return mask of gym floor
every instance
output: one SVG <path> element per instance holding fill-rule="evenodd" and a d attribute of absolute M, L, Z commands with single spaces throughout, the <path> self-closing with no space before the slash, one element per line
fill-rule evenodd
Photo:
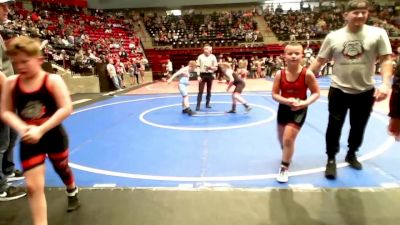
<path fill-rule="evenodd" d="M 248 114 L 238 105 L 238 114 L 223 113 L 230 108 L 231 98 L 224 83 L 214 81 L 212 104 L 212 109 L 203 108 L 196 116 L 190 117 L 181 113 L 181 98 L 177 91 L 177 83 L 168 84 L 159 82 L 111 95 L 72 95 L 75 104 L 75 113 L 64 122 L 70 136 L 70 164 L 74 171 L 77 183 L 81 188 L 82 209 L 69 214 L 64 213 L 66 204 L 61 182 L 49 164 L 46 177 L 47 195 L 49 207 L 49 224 L 142 224 L 307 224 L 398 224 L 399 217 L 397 211 L 399 203 L 394 200 L 399 195 L 400 173 L 396 165 L 400 161 L 399 144 L 387 135 L 387 102 L 377 103 L 368 125 L 359 157 L 363 161 L 364 169 L 360 171 L 353 170 L 344 163 L 349 125 L 345 122 L 341 142 L 341 151 L 337 158 L 339 164 L 338 179 L 331 181 L 324 178 L 323 173 L 326 161 L 324 139 L 328 116 L 326 96 L 330 78 L 318 78 L 322 96 L 317 102 L 310 106 L 305 124 L 297 140 L 295 154 L 291 168 L 289 184 L 276 183 L 275 177 L 279 167 L 281 152 L 276 135 L 276 115 L 277 103 L 273 101 L 270 92 L 273 81 L 264 79 L 249 79 L 243 96 L 254 108 Z M 27 199 L 0 204 L 0 224 L 30 224 Z M 190 98 L 192 104 L 196 101 L 197 83 L 192 81 L 189 90 L 192 94 Z M 376 77 L 377 85 L 381 78 Z"/>

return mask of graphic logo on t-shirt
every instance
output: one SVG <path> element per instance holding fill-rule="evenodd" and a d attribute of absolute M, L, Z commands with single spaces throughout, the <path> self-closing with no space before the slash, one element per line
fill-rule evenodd
<path fill-rule="evenodd" d="M 364 49 L 362 41 L 356 40 L 352 41 L 349 41 L 344 43 L 343 47 L 344 47 L 342 52 L 345 57 L 350 59 L 354 59 L 358 58 L 364 53 Z"/>
<path fill-rule="evenodd" d="M 43 117 L 43 116 L 46 112 L 46 107 L 39 101 L 29 101 L 21 112 L 21 116 L 26 119 L 39 119 Z"/>

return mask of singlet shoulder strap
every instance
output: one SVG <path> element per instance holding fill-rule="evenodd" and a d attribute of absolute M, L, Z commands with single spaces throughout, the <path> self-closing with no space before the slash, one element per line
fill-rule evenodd
<path fill-rule="evenodd" d="M 48 79 L 49 81 L 50 74 L 46 72 L 45 75 L 41 89 L 42 88 L 43 90 L 43 88 L 47 90 L 48 90 L 48 86 L 49 84 Z"/>
<path fill-rule="evenodd" d="M 280 70 L 280 83 L 283 83 L 281 82 L 286 81 L 286 69 L 284 68 Z"/>
<path fill-rule="evenodd" d="M 306 81 L 306 76 L 308 69 L 307 67 L 303 67 L 301 72 L 300 73 L 300 78 L 303 82 L 305 85 Z"/>

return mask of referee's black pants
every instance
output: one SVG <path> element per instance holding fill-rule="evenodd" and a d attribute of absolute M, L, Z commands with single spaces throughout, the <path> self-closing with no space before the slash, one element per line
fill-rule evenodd
<path fill-rule="evenodd" d="M 201 104 L 203 94 L 205 85 L 207 85 L 206 105 L 206 106 L 210 106 L 211 94 L 212 85 L 214 77 L 212 73 L 200 73 L 201 79 L 201 80 L 199 83 L 199 90 L 197 98 L 197 108 L 199 108 Z"/>

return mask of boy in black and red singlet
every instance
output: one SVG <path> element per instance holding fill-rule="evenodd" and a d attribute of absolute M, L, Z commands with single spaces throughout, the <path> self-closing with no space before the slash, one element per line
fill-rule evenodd
<path fill-rule="evenodd" d="M 284 69 L 277 72 L 274 81 L 272 91 L 272 96 L 279 104 L 277 119 L 278 125 L 278 136 L 282 149 L 282 159 L 281 164 L 277 178 L 278 182 L 288 182 L 288 169 L 291 162 L 294 151 L 294 146 L 295 140 L 306 118 L 307 108 L 312 103 L 317 100 L 320 94 L 319 87 L 313 73 L 309 70 L 301 65 L 303 58 L 303 48 L 300 44 L 294 43 L 286 45 L 284 52 L 284 57 L 286 62 L 286 66 Z M 311 90 L 311 95 L 307 98 L 307 89 Z"/>
<path fill-rule="evenodd" d="M 228 79 L 228 83 L 227 92 L 230 92 L 229 91 L 232 86 L 236 86 L 232 94 L 232 106 L 231 110 L 228 111 L 228 113 L 236 113 L 236 108 L 237 102 L 242 103 L 245 108 L 246 112 L 249 112 L 252 108 L 247 102 L 241 95 L 242 92 L 245 87 L 245 83 L 243 79 L 240 78 L 240 74 L 235 73 L 229 63 L 221 63 L 220 65 L 221 71 Z"/>
<path fill-rule="evenodd" d="M 41 66 L 43 62 L 42 54 L 39 42 L 28 37 L 21 36 L 12 39 L 6 53 L 11 59 L 19 74 L 8 78 L 5 83 L 2 93 L 1 110 L 1 115 L 3 120 L 18 132 L 21 137 L 20 150 L 20 157 L 24 171 L 28 192 L 28 198 L 31 210 L 34 225 L 47 225 L 47 210 L 46 201 L 44 193 L 45 179 L 45 160 L 46 156 L 49 158 L 55 170 L 65 184 L 67 189 L 68 203 L 67 211 L 72 211 L 78 208 L 80 204 L 77 195 L 78 190 L 71 169 L 68 164 L 68 137 L 61 123 L 65 119 L 72 113 L 72 106 L 70 96 L 67 88 L 61 77 L 55 74 L 49 74 L 42 70 Z"/>

